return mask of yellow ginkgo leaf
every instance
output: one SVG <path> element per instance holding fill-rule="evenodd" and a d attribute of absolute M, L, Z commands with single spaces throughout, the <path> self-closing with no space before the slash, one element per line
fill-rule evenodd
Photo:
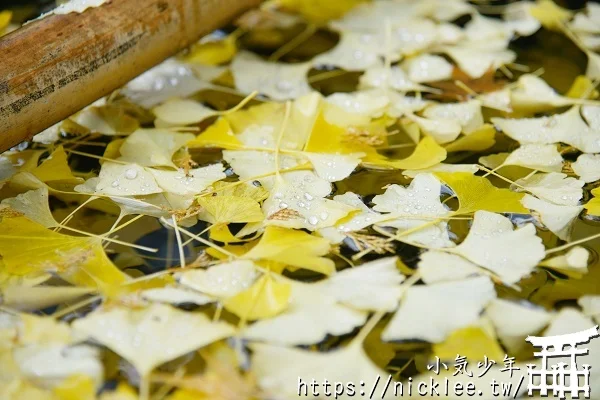
<path fill-rule="evenodd" d="M 496 340 L 489 336 L 481 327 L 475 326 L 470 326 L 456 330 L 452 333 L 441 343 L 433 344 L 432 354 L 438 357 L 442 360 L 450 361 L 454 361 L 457 354 L 464 356 L 469 360 L 483 361 L 486 355 L 488 359 L 498 361 L 503 359 L 505 353 Z"/>
<path fill-rule="evenodd" d="M 3 304 L 17 310 L 29 311 L 33 311 L 75 300 L 87 294 L 94 292 L 94 289 L 73 287 L 69 286 L 42 286 L 32 287 L 12 285 L 2 289 Z"/>
<path fill-rule="evenodd" d="M 469 151 L 481 151 L 492 147 L 495 143 L 495 128 L 490 124 L 486 124 L 475 131 L 467 135 L 460 137 L 456 140 L 445 147 L 448 152 Z"/>
<path fill-rule="evenodd" d="M 257 245 L 244 255 L 243 258 L 254 260 L 266 260 L 273 261 L 300 268 L 304 268 L 325 274 L 330 275 L 335 272 L 335 265 L 333 261 L 322 256 L 328 254 L 330 246 L 328 240 L 324 238 L 316 237 L 302 231 L 273 226 L 267 226 L 263 235 Z"/>
<path fill-rule="evenodd" d="M 597 98 L 600 94 L 595 88 L 594 82 L 588 77 L 584 75 L 578 75 L 575 79 L 568 91 L 565 95 L 565 97 L 576 98 L 578 99 L 583 98 L 589 98 L 593 99 Z"/>
<path fill-rule="evenodd" d="M 481 210 L 500 213 L 516 213 L 529 214 L 528 210 L 520 203 L 525 194 L 513 192 L 507 189 L 501 189 L 492 185 L 488 179 L 463 172 L 447 173 L 439 172 L 435 174 L 437 176 L 452 189 L 459 201 L 460 207 L 456 212 L 458 214 L 466 214 L 475 212 Z"/>
<path fill-rule="evenodd" d="M 194 63 L 213 66 L 222 64 L 231 61 L 237 52 L 236 37 L 235 35 L 230 35 L 225 38 L 220 40 L 204 41 L 193 46 L 188 54 L 183 57 L 184 61 L 190 63 Z"/>
<path fill-rule="evenodd" d="M 259 204 L 254 200 L 250 198 L 231 196 L 211 196 L 209 197 L 199 197 L 197 201 L 211 217 L 209 222 L 216 224 L 232 223 L 255 222 L 263 221 L 264 216 Z"/>
<path fill-rule="evenodd" d="M 30 172 L 43 182 L 62 181 L 81 181 L 81 179 L 74 177 L 68 164 L 67 155 L 62 146 L 58 146 L 53 153 L 36 168 Z"/>
<path fill-rule="evenodd" d="M 57 399 L 58 400 L 96 400 L 96 388 L 93 380 L 91 377 L 84 375 L 73 375 L 62 382 L 57 386 L 53 388 L 53 392 Z"/>
<path fill-rule="evenodd" d="M 333 0 L 329 1 L 311 0 L 279 0 L 278 3 L 286 9 L 300 14 L 309 21 L 320 24 L 324 23 L 328 21 L 342 17 L 348 11 L 358 5 L 365 2 L 365 0 Z"/>
<path fill-rule="evenodd" d="M 14 380 L 0 382 L 0 397 L 4 400 L 27 400 L 31 399 L 42 400 L 57 400 L 55 396 L 50 392 L 39 388 L 26 380 L 22 379 Z"/>
<path fill-rule="evenodd" d="M 90 237 L 79 237 L 64 235 L 50 230 L 24 217 L 9 218 L 5 216 L 0 223 L 0 253 L 8 273 L 15 275 L 25 275 L 35 272 L 55 272 L 68 281 L 81 286 L 98 287 L 126 282 L 127 276 L 115 267 L 105 253 L 100 238 Z"/>
<path fill-rule="evenodd" d="M 273 317 L 283 311 L 288 305 L 292 289 L 290 283 L 278 282 L 270 275 L 265 275 L 258 280 L 248 289 L 228 299 L 224 305 L 226 309 L 244 320 L 255 320 Z"/>
<path fill-rule="evenodd" d="M 248 198 L 252 199 L 258 202 L 265 200 L 269 196 L 269 192 L 261 186 L 247 185 L 239 184 L 233 185 L 229 182 L 215 182 L 213 185 L 214 191 L 220 195 L 241 197 Z"/>
<path fill-rule="evenodd" d="M 245 240 L 237 237 L 233 235 L 229 229 L 228 225 L 223 224 L 217 225 L 212 225 L 209 231 L 209 236 L 211 240 L 221 242 L 226 244 L 244 242 Z"/>
<path fill-rule="evenodd" d="M 210 126 L 202 133 L 187 143 L 188 148 L 193 148 L 216 147 L 224 149 L 239 149 L 244 145 L 237 139 L 232 130 L 226 118 L 219 118 L 214 124 Z"/>
<path fill-rule="evenodd" d="M 559 6 L 552 0 L 537 0 L 535 5 L 529 9 L 529 13 L 541 23 L 545 28 L 553 30 L 561 30 L 561 24 L 572 16 L 572 12 Z"/>
<path fill-rule="evenodd" d="M 595 188 L 595 189 L 591 191 L 591 193 L 594 197 L 584 206 L 587 211 L 588 214 L 596 216 L 600 216 L 600 188 Z"/>
<path fill-rule="evenodd" d="M 428 168 L 445 160 L 447 155 L 446 150 L 438 144 L 433 138 L 426 136 L 420 141 L 412 154 L 408 157 L 404 159 L 396 161 L 388 161 L 387 164 L 397 169 L 421 169 Z M 364 162 L 368 163 L 368 158 L 364 160 Z"/>
<path fill-rule="evenodd" d="M 10 24 L 12 17 L 12 12 L 8 10 L 4 11 L 0 11 L 0 34 L 2 34 L 5 28 Z"/>
<path fill-rule="evenodd" d="M 101 395 L 99 399 L 102 400 L 139 400 L 136 390 L 131 387 L 127 383 L 121 382 L 114 391 L 104 391 Z"/>
<path fill-rule="evenodd" d="M 349 154 L 365 151 L 362 147 L 344 139 L 347 131 L 346 128 L 328 122 L 322 113 L 317 116 L 310 134 L 303 151 L 317 153 L 326 153 Z"/>
<path fill-rule="evenodd" d="M 122 139 L 116 139 L 110 142 L 106 147 L 103 157 L 109 159 L 116 159 L 120 157 L 121 156 L 120 149 L 125 140 L 125 139 L 120 138 Z M 100 164 L 104 163 L 106 161 L 104 160 L 99 160 Z"/>

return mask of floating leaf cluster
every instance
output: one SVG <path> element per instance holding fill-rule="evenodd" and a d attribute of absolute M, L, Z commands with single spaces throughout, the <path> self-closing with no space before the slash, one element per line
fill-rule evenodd
<path fill-rule="evenodd" d="M 600 73 L 600 7 L 593 3 L 576 13 L 546 0 L 494 6 L 460 0 L 331 0 L 275 0 L 241 17 L 232 29 L 214 32 L 181 54 L 148 71 L 119 90 L 0 156 L 0 398 L 9 400 L 260 399 L 298 398 L 298 380 L 361 382 L 392 374 L 395 381 L 430 379 L 428 364 L 437 358 L 452 364 L 459 353 L 475 364 L 487 356 L 501 362 L 506 353 L 522 367 L 534 357 L 524 340 L 527 335 L 572 333 L 600 323 L 600 266 L 598 262 L 600 206 L 600 106 L 597 89 Z M 583 56 L 583 65 L 555 90 L 557 71 L 537 69 L 518 47 L 550 36 Z M 11 13 L 1 12 L 0 33 L 10 24 Z M 592 388 L 600 390 L 600 373 L 592 368 Z M 592 342 L 589 357 L 599 357 L 599 342 Z"/>

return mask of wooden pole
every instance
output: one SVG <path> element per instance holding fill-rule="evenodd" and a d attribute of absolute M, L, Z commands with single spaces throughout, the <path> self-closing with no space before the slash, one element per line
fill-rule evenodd
<path fill-rule="evenodd" d="M 113 0 L 103 5 L 83 12 L 63 15 L 52 15 L 28 24 L 0 39 L 0 153 L 64 119 L 123 85 L 135 77 L 198 40 L 202 36 L 221 27 L 243 12 L 259 4 L 261 0 Z"/>

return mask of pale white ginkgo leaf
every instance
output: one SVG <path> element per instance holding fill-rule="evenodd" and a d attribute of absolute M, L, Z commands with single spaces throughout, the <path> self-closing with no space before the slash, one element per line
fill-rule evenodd
<path fill-rule="evenodd" d="M 232 297 L 241 292 L 249 288 L 254 282 L 258 278 L 259 274 L 252 261 L 244 260 L 238 260 L 214 266 L 206 269 L 195 269 L 179 273 L 176 277 L 181 285 L 203 294 L 211 296 L 222 300 Z"/>
<path fill-rule="evenodd" d="M 123 162 L 134 163 L 147 167 L 154 166 L 162 166 L 175 167 L 172 161 L 173 154 L 196 136 L 190 133 L 179 133 L 156 129 L 139 129 L 129 136 L 125 140 L 120 149 L 121 156 L 118 160 Z"/>
<path fill-rule="evenodd" d="M 390 213 L 389 217 L 397 217 L 380 223 L 381 226 L 397 228 L 399 233 L 421 226 L 430 222 L 434 219 L 448 215 L 449 211 L 440 201 L 441 183 L 431 174 L 419 174 L 414 178 L 409 187 L 405 188 L 395 184 L 389 186 L 384 194 L 375 196 L 372 201 L 375 205 L 373 209 L 379 212 Z M 423 228 L 399 237 L 398 239 L 417 243 L 436 248 L 443 247 L 449 247 L 454 245 L 449 236 L 446 222 L 444 221 Z"/>
<path fill-rule="evenodd" d="M 409 55 L 419 53 L 425 50 L 436 43 L 437 37 L 437 25 L 431 20 L 423 18 L 416 18 L 411 20 L 405 21 L 397 27 L 392 28 L 391 36 L 389 45 L 390 51 L 394 54 L 398 52 L 403 55 Z M 385 33 L 386 28 L 385 23 L 376 25 L 382 28 L 383 32 L 382 39 L 384 39 L 381 43 L 385 43 Z M 384 50 L 383 56 L 385 55 L 386 45 L 379 47 Z M 390 21 L 389 15 L 386 20 Z"/>
<path fill-rule="evenodd" d="M 334 243 L 341 243 L 345 238 L 347 233 L 361 230 L 378 222 L 387 218 L 386 216 L 374 211 L 365 205 L 361 198 L 356 194 L 351 192 L 347 192 L 342 195 L 336 195 L 333 199 L 334 201 L 346 204 L 361 212 L 353 214 L 350 220 L 345 221 L 341 224 L 319 230 L 319 234 Z"/>
<path fill-rule="evenodd" d="M 576 32 L 581 33 L 600 34 L 600 5 L 593 3 L 587 3 L 585 12 L 580 12 L 575 15 L 572 21 L 569 25 L 572 30 Z"/>
<path fill-rule="evenodd" d="M 171 98 L 178 97 L 185 97 L 197 92 L 207 87 L 207 83 L 197 78 L 194 74 L 189 66 L 179 61 L 175 58 L 171 58 L 140 75 L 131 81 L 123 88 L 122 93 L 133 102 L 146 108 L 150 108 Z"/>
<path fill-rule="evenodd" d="M 374 64 L 358 69 L 357 64 L 367 64 L 363 61 L 364 55 L 360 54 L 352 56 L 351 49 L 360 51 L 379 62 L 378 58 L 388 57 L 392 61 L 398 60 L 399 55 L 414 54 L 422 51 L 434 44 L 437 37 L 437 25 L 431 20 L 417 17 L 409 19 L 405 13 L 394 12 L 377 21 L 372 20 L 372 15 L 364 15 L 356 18 L 351 22 L 346 18 L 332 23 L 333 28 L 340 31 L 341 36 L 339 45 L 328 53 L 323 53 L 328 55 L 329 65 L 335 65 L 350 70 L 363 70 Z M 322 55 L 315 58 L 318 63 L 322 63 Z M 357 24 L 363 25 L 363 28 L 356 29 Z M 406 8 L 406 4 L 399 4 L 401 8 Z M 342 59 L 345 65 L 339 65 Z M 405 18 L 398 18 L 401 14 Z M 394 4 L 389 4 L 393 9 Z M 353 29 L 348 27 L 354 25 Z M 334 56 L 338 56 L 338 61 Z M 349 65 L 350 69 L 345 67 Z M 364 24 L 369 21 L 368 25 Z"/>
<path fill-rule="evenodd" d="M 504 9 L 503 18 L 507 27 L 520 36 L 529 36 L 538 31 L 541 27 L 540 21 L 534 17 L 530 10 L 534 6 L 534 2 L 517 2 L 508 4 Z"/>
<path fill-rule="evenodd" d="M 499 214 L 485 211 L 477 211 L 474 215 L 474 221 L 466 238 L 461 244 L 454 248 L 445 250 L 462 256 L 474 263 L 491 271 L 507 284 L 512 284 L 517 282 L 522 278 L 530 274 L 536 266 L 545 256 L 545 250 L 541 240 L 537 235 L 534 225 L 528 224 L 513 231 L 513 224 L 509 219 Z"/>
<path fill-rule="evenodd" d="M 312 60 L 315 65 L 335 66 L 348 71 L 363 71 L 381 64 L 380 56 L 383 50 L 376 44 L 382 37 L 376 34 L 345 31 L 340 34 L 340 39 L 337 45 L 332 49 L 319 55 Z M 391 61 L 396 61 L 400 58 L 396 54 Z"/>
<path fill-rule="evenodd" d="M 408 71 L 408 77 L 411 81 L 419 83 L 432 82 L 450 79 L 452 77 L 453 67 L 446 59 L 440 56 L 428 54 L 423 54 L 406 60 L 403 64 L 403 67 Z"/>
<path fill-rule="evenodd" d="M 107 310 L 99 310 L 73 322 L 73 329 L 103 344 L 130 362 L 136 369 L 141 376 L 146 377 L 153 369 L 159 365 L 218 340 L 231 336 L 235 331 L 233 327 L 223 322 L 211 322 L 205 314 L 184 312 L 170 306 L 161 304 L 153 304 L 147 308 L 134 310 L 122 308 L 115 308 Z"/>
<path fill-rule="evenodd" d="M 35 143 L 50 144 L 54 143 L 60 139 L 62 121 L 53 125 L 32 137 L 32 141 Z"/>
<path fill-rule="evenodd" d="M 400 285 L 404 280 L 404 276 L 399 273 L 396 265 L 397 257 L 388 257 L 366 263 L 358 267 L 346 269 L 338 273 L 327 280 L 328 291 L 341 303 L 356 309 L 374 311 L 392 311 L 397 307 L 400 294 Z"/>
<path fill-rule="evenodd" d="M 251 340 L 290 345 L 306 345 L 321 342 L 328 334 L 335 335 L 343 335 L 364 324 L 368 313 L 347 307 L 337 302 L 336 298 L 327 293 L 324 287 L 317 284 L 309 284 L 296 281 L 288 281 L 291 285 L 291 293 L 288 306 L 284 312 L 272 318 L 260 320 L 247 327 L 243 333 L 244 337 Z"/>
<path fill-rule="evenodd" d="M 427 284 L 433 284 L 441 282 L 461 280 L 470 277 L 484 274 L 481 268 L 462 257 L 457 255 L 433 250 L 422 253 L 418 265 L 420 275 L 423 281 Z"/>
<path fill-rule="evenodd" d="M 173 204 L 171 204 L 167 198 L 165 193 L 159 193 L 145 196 L 140 196 L 137 198 L 132 197 L 114 196 L 109 198 L 119 206 L 123 215 L 134 215 L 141 214 L 151 216 L 158 218 L 170 216 L 169 210 L 183 209 Z"/>
<path fill-rule="evenodd" d="M 457 122 L 461 127 L 463 132 L 467 135 L 480 128 L 484 123 L 481 111 L 481 103 L 477 100 L 470 100 L 470 101 L 448 104 L 439 104 L 431 106 L 425 109 L 422 116 L 431 120 L 445 122 Z"/>
<path fill-rule="evenodd" d="M 418 125 L 422 132 L 432 137 L 437 143 L 442 144 L 448 143 L 454 141 L 460 134 L 462 130 L 462 127 L 459 121 L 455 120 L 432 120 L 415 115 L 409 114 L 406 116 Z"/>
<path fill-rule="evenodd" d="M 97 388 L 101 385 L 103 378 L 103 367 L 98 349 L 85 345 L 77 345 L 73 346 L 57 343 L 49 344 L 31 344 L 13 349 L 12 354 L 15 362 L 23 376 L 41 386 L 49 388 L 61 384 L 64 379 L 76 374 L 83 375 L 92 379 Z"/>
<path fill-rule="evenodd" d="M 123 196 L 146 195 L 163 192 L 163 189 L 159 187 L 154 177 L 151 172 L 139 165 L 135 164 L 123 164 L 111 162 L 105 162 L 102 166 L 99 174 L 94 193 L 117 196 Z M 76 190 L 85 189 L 77 187 Z"/>
<path fill-rule="evenodd" d="M 585 182 L 572 177 L 567 177 L 567 174 L 552 172 L 545 174 L 535 174 L 525 178 L 520 179 L 515 182 L 515 190 L 525 190 L 540 198 L 558 205 L 573 206 L 578 205 L 583 195 L 582 188 Z"/>
<path fill-rule="evenodd" d="M 575 104 L 576 100 L 568 97 L 564 97 L 560 95 L 541 78 L 532 74 L 525 74 L 520 77 L 515 88 L 511 92 L 511 102 L 512 108 L 519 110 L 525 110 L 532 113 Z"/>
<path fill-rule="evenodd" d="M 479 95 L 478 98 L 481 102 L 483 107 L 489 108 L 497 110 L 504 111 L 510 113 L 513 111 L 511 103 L 511 94 L 509 89 L 504 88 L 499 90 Z"/>
<path fill-rule="evenodd" d="M 465 25 L 464 30 L 467 39 L 466 46 L 473 42 L 488 43 L 502 43 L 504 48 L 510 39 L 512 32 L 505 22 L 499 19 L 495 18 L 486 17 L 479 14 L 473 14 L 471 20 Z"/>
<path fill-rule="evenodd" d="M 437 26 L 438 42 L 442 44 L 448 44 L 453 45 L 458 43 L 464 39 L 465 35 L 463 30 L 459 27 L 451 23 L 442 23 Z"/>
<path fill-rule="evenodd" d="M 543 261 L 540 265 L 561 271 L 567 272 L 571 271 L 581 273 L 587 273 L 590 255 L 590 252 L 585 248 L 580 246 L 576 246 L 568 250 L 565 254 L 559 255 Z"/>
<path fill-rule="evenodd" d="M 335 93 L 325 98 L 327 102 L 335 105 L 347 112 L 370 117 L 377 117 L 383 115 L 389 104 L 389 98 L 379 90 L 367 90 L 350 93 Z"/>
<path fill-rule="evenodd" d="M 579 298 L 578 301 L 579 306 L 581 307 L 585 315 L 592 318 L 598 323 L 600 322 L 600 296 L 596 295 L 586 295 Z"/>
<path fill-rule="evenodd" d="M 520 202 L 527 208 L 536 212 L 539 216 L 540 221 L 552 232 L 560 238 L 564 240 L 568 240 L 570 236 L 574 223 L 578 216 L 583 211 L 583 206 L 573 206 L 557 205 L 534 197 L 526 194 Z"/>
<path fill-rule="evenodd" d="M 28 191 L 11 198 L 3 199 L 0 205 L 7 206 L 16 211 L 23 213 L 27 218 L 40 224 L 48 228 L 52 228 L 58 226 L 59 224 L 54 218 L 51 212 L 48 201 L 48 189 L 45 187 Z"/>
<path fill-rule="evenodd" d="M 159 187 L 166 192 L 177 195 L 186 196 L 198 194 L 205 190 L 210 185 L 226 177 L 222 163 L 218 163 L 203 167 L 194 169 L 190 169 L 187 173 L 181 169 L 177 171 L 169 171 L 153 169 L 147 169 L 154 177 Z"/>
<path fill-rule="evenodd" d="M 303 155 L 310 161 L 316 173 L 320 178 L 330 182 L 335 182 L 340 181 L 346 178 L 351 174 L 361 161 L 360 153 L 353 155 L 342 155 L 319 153 L 311 153 L 305 152 Z"/>
<path fill-rule="evenodd" d="M 405 170 L 401 173 L 408 177 L 413 178 L 417 175 L 423 173 L 446 172 L 466 172 L 472 174 L 474 174 L 480 170 L 476 164 L 452 164 L 440 163 L 431 167 L 423 169 L 417 170 Z"/>
<path fill-rule="evenodd" d="M 56 8 L 51 11 L 52 14 L 63 15 L 73 13 L 82 13 L 90 8 L 99 7 L 108 1 L 106 0 L 75 0 L 69 2 L 60 4 Z"/>
<path fill-rule="evenodd" d="M 574 163 L 571 164 L 572 169 L 583 181 L 587 183 L 594 182 L 600 179 L 600 154 L 581 154 Z"/>
<path fill-rule="evenodd" d="M 459 17 L 464 15 L 471 14 L 476 10 L 474 6 L 461 0 L 426 0 L 418 3 L 424 16 L 428 16 L 438 21 L 445 21 L 449 22 L 455 20 Z"/>
<path fill-rule="evenodd" d="M 335 225 L 336 222 L 355 209 L 349 205 L 323 198 L 330 193 L 331 187 L 325 191 L 325 185 L 316 184 L 321 178 L 309 171 L 298 171 L 284 174 L 276 182 L 269 197 L 264 201 L 262 209 L 267 219 L 267 224 L 299 229 L 315 230 Z M 295 214 L 289 218 L 278 218 L 283 209 L 286 213 L 291 212 Z"/>
<path fill-rule="evenodd" d="M 274 100 L 284 100 L 296 98 L 311 92 L 311 88 L 307 80 L 307 74 L 311 67 L 311 63 L 292 64 L 288 64 L 265 61 L 252 53 L 243 51 L 237 54 L 231 64 L 230 68 L 234 78 L 236 88 L 246 95 L 256 91 L 268 96 Z"/>
<path fill-rule="evenodd" d="M 581 114 L 590 127 L 595 130 L 600 130 L 600 106 L 585 105 L 581 107 Z"/>
<path fill-rule="evenodd" d="M 276 162 L 275 154 L 271 152 L 250 150 L 246 151 L 228 150 L 223 150 L 223 158 L 232 168 L 237 175 L 242 179 L 250 179 L 255 178 L 267 189 L 271 190 L 275 182 L 275 177 L 271 176 L 263 177 L 259 177 L 270 174 L 275 175 L 276 169 Z M 299 161 L 296 157 L 289 155 L 279 155 L 279 166 L 280 170 L 288 169 L 299 165 Z M 320 182 L 316 182 L 320 187 L 327 186 L 328 189 L 327 194 L 331 189 L 330 183 L 322 179 L 318 178 Z"/>
<path fill-rule="evenodd" d="M 404 70 L 397 66 L 388 67 L 375 65 L 366 70 L 364 74 L 360 78 L 359 82 L 361 88 L 377 88 L 384 89 L 388 88 L 400 91 L 400 92 L 419 91 L 427 92 L 432 89 L 414 82 L 408 77 Z"/>
<path fill-rule="evenodd" d="M 157 119 L 161 121 L 160 125 L 183 126 L 198 123 L 210 117 L 218 114 L 218 112 L 205 106 L 198 102 L 187 99 L 172 99 L 156 107 L 152 110 Z"/>
<path fill-rule="evenodd" d="M 524 340 L 528 335 L 534 335 L 540 332 L 551 320 L 552 314 L 540 307 L 526 301 L 518 302 L 501 299 L 495 299 L 486 308 L 485 315 L 490 319 L 494 326 L 497 334 L 502 343 L 512 352 L 516 352 L 523 348 L 526 344 Z"/>
<path fill-rule="evenodd" d="M 520 166 L 544 172 L 562 172 L 563 160 L 562 156 L 555 145 L 551 144 L 546 145 L 540 144 L 526 144 L 507 154 L 506 158 L 503 163 L 503 165 L 507 165 Z"/>
<path fill-rule="evenodd" d="M 290 386 L 289 382 L 311 382 L 313 378 L 319 382 L 327 381 L 332 382 L 357 382 L 355 389 L 355 394 L 360 392 L 360 382 L 374 382 L 378 377 L 385 376 L 385 372 L 379 369 L 369 358 L 362 347 L 362 343 L 354 342 L 348 346 L 328 352 L 320 352 L 266 344 L 252 344 L 251 348 L 253 353 L 251 362 L 260 387 L 270 398 L 292 399 L 298 397 L 298 388 L 296 384 Z M 395 398 L 393 390 L 389 390 L 380 398 L 387 399 Z M 337 398 L 350 400 L 355 398 L 348 391 Z M 307 389 L 309 394 L 311 389 Z"/>
<path fill-rule="evenodd" d="M 342 271 L 325 280 L 315 283 L 305 283 L 289 280 L 292 290 L 289 307 L 282 313 L 272 318 L 259 321 L 248 327 L 243 336 L 249 339 L 289 345 L 313 344 L 323 340 L 327 334 L 340 335 L 347 333 L 365 322 L 369 311 L 392 311 L 397 307 L 401 294 L 401 282 L 405 279 L 396 266 L 397 257 L 388 257 Z"/>
<path fill-rule="evenodd" d="M 423 340 L 434 343 L 443 342 L 451 332 L 464 327 L 472 325 L 479 319 L 479 315 L 488 303 L 497 297 L 492 283 L 489 277 L 476 277 L 468 279 L 427 285 L 414 286 L 406 290 L 401 301 L 400 307 L 382 333 L 382 339 L 386 341 L 401 340 Z"/>
<path fill-rule="evenodd" d="M 148 195 L 138 195 L 137 197 L 129 196 L 127 192 L 123 190 L 123 194 L 114 194 L 108 197 L 118 205 L 123 216 L 128 215 L 135 215 L 139 214 L 153 216 L 157 218 L 170 216 L 169 210 L 180 208 L 170 204 L 166 197 L 166 194 L 161 192 Z M 90 194 L 92 195 L 96 193 L 97 187 L 100 181 L 100 177 L 94 177 L 87 180 L 84 184 L 78 185 L 74 188 L 76 192 Z M 145 194 L 148 187 L 143 187 Z M 118 183 L 115 189 L 119 187 Z M 108 179 L 111 177 L 107 175 Z M 120 189 L 118 192 L 121 193 Z"/>
<path fill-rule="evenodd" d="M 580 114 L 580 107 L 573 107 L 565 113 L 535 118 L 510 119 L 500 118 L 492 118 L 492 122 L 507 135 L 523 144 L 532 143 L 540 144 L 565 143 L 574 147 L 586 153 L 593 153 L 600 152 L 600 129 L 589 126 Z"/>
<path fill-rule="evenodd" d="M 409 20 L 417 18 L 420 16 L 425 16 L 430 9 L 424 9 L 421 4 L 406 2 L 372 2 L 362 3 L 353 8 L 340 18 L 330 23 L 333 28 L 339 31 L 372 32 L 380 32 L 382 29 L 382 21 L 389 19 L 388 23 L 392 29 L 400 26 L 404 24 Z M 394 15 L 394 19 L 389 17 Z"/>
<path fill-rule="evenodd" d="M 216 301 L 216 299 L 195 291 L 175 286 L 167 286 L 167 287 L 148 289 L 141 292 L 140 295 L 142 299 L 151 302 L 170 304 L 175 305 L 186 304 L 205 305 Z"/>
<path fill-rule="evenodd" d="M 450 57 L 457 63 L 461 70 L 474 79 L 480 78 L 490 69 L 494 70 L 506 64 L 514 62 L 516 58 L 516 54 L 512 51 L 503 49 L 498 50 L 492 49 L 488 49 L 482 45 L 482 48 L 459 46 L 449 46 L 443 47 L 442 51 Z"/>
<path fill-rule="evenodd" d="M 414 113 L 422 110 L 432 102 L 424 99 L 420 96 L 408 96 L 396 92 L 386 93 L 390 103 L 386 111 L 386 114 L 395 118 L 399 118 L 405 115 Z"/>

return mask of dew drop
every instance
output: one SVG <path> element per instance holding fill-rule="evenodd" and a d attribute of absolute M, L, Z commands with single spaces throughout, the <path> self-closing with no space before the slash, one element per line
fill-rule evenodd
<path fill-rule="evenodd" d="M 125 177 L 130 180 L 136 179 L 138 175 L 138 172 L 134 169 L 130 168 L 132 169 L 127 169 L 125 173 Z"/>

